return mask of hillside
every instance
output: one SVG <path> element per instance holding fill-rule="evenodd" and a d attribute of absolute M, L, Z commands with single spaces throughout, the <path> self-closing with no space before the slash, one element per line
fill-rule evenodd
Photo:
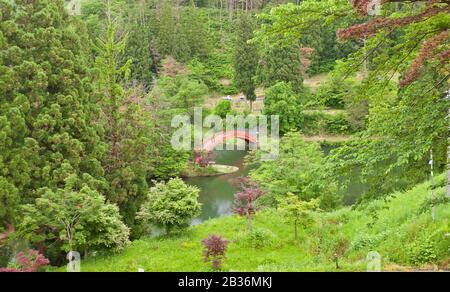
<path fill-rule="evenodd" d="M 81 264 L 82 271 L 136 271 L 140 268 L 150 271 L 209 271 L 209 266 L 203 262 L 200 241 L 210 234 L 219 234 L 231 241 L 223 267 L 224 271 L 335 271 L 335 254 L 338 255 L 340 271 L 366 271 L 366 257 L 369 251 L 377 251 L 382 257 L 382 270 L 398 270 L 437 269 L 448 270 L 450 261 L 450 228 L 449 224 L 450 210 L 448 202 L 439 204 L 436 209 L 437 216 L 436 221 L 432 223 L 429 205 L 430 192 L 429 183 L 423 183 L 406 192 L 393 193 L 387 200 L 374 201 L 367 206 L 354 209 L 344 208 L 328 213 L 315 213 L 315 224 L 306 230 L 301 230 L 298 243 L 293 240 L 293 227 L 284 223 L 281 217 L 274 210 L 263 210 L 256 215 L 254 231 L 249 233 L 243 220 L 234 216 L 210 220 L 200 225 L 192 227 L 183 233 L 135 241 L 122 253 L 112 256 L 91 258 Z M 437 197 L 443 202 L 445 178 L 442 174 L 437 179 Z"/>

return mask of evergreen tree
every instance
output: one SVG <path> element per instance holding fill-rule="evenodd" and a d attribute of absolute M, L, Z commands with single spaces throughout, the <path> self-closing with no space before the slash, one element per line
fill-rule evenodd
<path fill-rule="evenodd" d="M 155 66 L 157 67 L 158 60 L 155 58 L 153 42 L 154 37 L 151 33 L 151 28 L 153 21 L 153 15 L 141 15 L 142 11 L 135 11 L 129 25 L 129 31 L 130 33 L 127 42 L 124 56 L 126 60 L 131 59 L 132 61 L 130 78 L 148 86 L 151 85 L 155 71 Z M 147 8 L 143 11 L 146 12 Z"/>
<path fill-rule="evenodd" d="M 195 56 L 203 57 L 207 54 L 208 50 L 207 39 L 207 32 L 203 21 L 195 5 L 194 0 L 191 0 L 188 7 L 185 12 L 183 16 L 183 27 L 184 33 L 190 52 L 190 57 L 197 57 Z"/>
<path fill-rule="evenodd" d="M 142 99 L 142 93 L 134 96 L 130 91 L 126 91 L 121 82 L 125 82 L 129 76 L 131 60 L 122 65 L 123 54 L 127 39 L 126 33 L 121 35 L 117 30 L 117 21 L 113 16 L 109 2 L 107 8 L 106 29 L 103 36 L 97 39 L 96 48 L 98 55 L 96 59 L 96 65 L 99 75 L 97 92 L 102 98 L 101 102 L 103 115 L 101 120 L 105 130 L 104 137 L 108 145 L 108 152 L 102 161 L 106 172 L 105 177 L 110 184 L 107 196 L 108 200 L 117 204 L 126 223 L 132 230 L 132 237 L 138 237 L 140 233 L 139 227 L 135 223 L 135 214 L 140 206 L 148 187 L 146 181 L 147 173 L 150 168 L 149 163 L 149 153 L 150 137 L 148 136 L 151 131 L 147 122 L 147 113 L 143 110 Z"/>
<path fill-rule="evenodd" d="M 163 56 L 172 55 L 174 54 L 175 40 L 175 30 L 176 24 L 174 14 L 173 7 L 170 1 L 166 0 L 167 1 L 163 1 L 162 6 L 159 12 L 158 25 L 159 28 L 158 33 L 158 47 L 160 52 Z"/>
<path fill-rule="evenodd" d="M 261 83 L 266 87 L 270 87 L 279 82 L 283 82 L 290 83 L 295 92 L 299 93 L 303 86 L 302 66 L 300 56 L 300 48 L 298 45 L 280 46 L 276 45 L 266 48 L 264 51 L 263 57 L 259 65 L 258 73 Z"/>
<path fill-rule="evenodd" d="M 237 39 L 234 58 L 235 82 L 236 87 L 243 92 L 252 107 L 252 102 L 256 100 L 255 85 L 255 79 L 258 62 L 258 52 L 257 47 L 249 42 L 253 37 L 254 25 L 250 15 L 245 14 L 241 16 L 238 24 Z"/>
<path fill-rule="evenodd" d="M 0 5 L 0 168 L 0 221 L 0 226 L 15 222 L 13 215 L 17 212 L 16 205 L 20 203 L 33 202 L 39 195 L 38 190 L 43 187 L 55 189 L 61 186 L 68 175 L 74 175 L 86 183 L 91 183 L 101 190 L 105 184 L 101 180 L 103 172 L 99 159 L 104 150 L 104 145 L 99 139 L 99 126 L 92 122 L 95 118 L 96 102 L 91 100 L 90 90 L 91 86 L 86 67 L 87 61 L 80 36 L 84 33 L 79 31 L 64 10 L 64 2 L 43 0 L 35 1 L 18 0 L 13 2 L 1 0 Z"/>

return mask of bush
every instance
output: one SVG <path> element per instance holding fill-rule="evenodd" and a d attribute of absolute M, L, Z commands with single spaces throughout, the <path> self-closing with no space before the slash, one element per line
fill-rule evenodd
<path fill-rule="evenodd" d="M 311 112 L 304 112 L 303 115 L 304 119 L 298 126 L 302 133 L 306 135 L 336 135 L 349 134 L 354 132 L 353 128 L 347 119 L 347 117 L 345 114 L 341 113 L 335 115 L 327 114 L 323 112 L 317 111 Z"/>
<path fill-rule="evenodd" d="M 226 118 L 226 116 L 232 112 L 232 108 L 231 103 L 229 100 L 221 100 L 216 106 L 214 110 L 214 113 L 224 119 Z"/>
<path fill-rule="evenodd" d="M 276 237 L 270 230 L 264 229 L 260 229 L 258 228 L 246 233 L 241 237 L 239 239 L 240 244 L 245 247 L 249 247 L 258 249 L 260 248 L 277 246 L 279 243 Z"/>
<path fill-rule="evenodd" d="M 49 265 L 50 261 L 37 251 L 30 249 L 27 253 L 23 252 L 16 253 L 15 260 L 9 264 L 7 268 L 0 268 L 0 272 L 35 272 L 39 271 L 43 267 Z"/>
<path fill-rule="evenodd" d="M 223 259 L 224 261 L 226 251 L 229 241 L 220 236 L 216 235 L 211 235 L 202 241 L 202 245 L 205 247 L 203 253 L 205 262 L 212 262 L 212 266 L 214 270 L 220 269 Z"/>
<path fill-rule="evenodd" d="M 201 205 L 198 201 L 198 198 L 200 190 L 195 187 L 187 185 L 179 177 L 168 181 L 167 183 L 163 182 L 156 182 L 154 187 L 151 188 L 146 200 L 141 207 L 141 208 L 137 215 L 137 219 L 141 220 L 146 224 L 153 224 L 164 227 L 167 234 L 174 228 L 180 228 L 187 227 L 192 219 L 200 213 Z"/>
<path fill-rule="evenodd" d="M 417 240 L 411 243 L 408 247 L 408 254 L 410 263 L 417 266 L 426 263 L 434 262 L 437 258 L 437 254 L 434 242 L 429 238 L 425 238 L 427 239 Z"/>
<path fill-rule="evenodd" d="M 343 109 L 348 101 L 352 100 L 355 95 L 355 88 L 357 88 L 354 81 L 350 80 L 343 81 L 338 78 L 332 78 L 324 84 L 317 89 L 316 95 L 316 99 L 324 106 L 337 109 Z"/>
<path fill-rule="evenodd" d="M 325 115 L 325 129 L 324 127 L 325 133 L 334 135 L 343 134 L 347 134 L 352 132 L 351 126 L 347 120 L 346 116 L 343 114 L 340 114 L 336 115 Z"/>

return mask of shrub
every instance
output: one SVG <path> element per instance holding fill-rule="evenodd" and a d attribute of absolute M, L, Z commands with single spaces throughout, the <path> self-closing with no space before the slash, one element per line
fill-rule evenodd
<path fill-rule="evenodd" d="M 254 181 L 247 177 L 241 179 L 241 191 L 235 194 L 234 206 L 232 210 L 234 213 L 246 218 L 248 222 L 248 227 L 251 232 L 252 228 L 252 224 L 253 218 L 257 210 L 256 200 L 264 195 L 264 193 Z"/>
<path fill-rule="evenodd" d="M 201 242 L 204 247 L 203 253 L 205 262 L 212 262 L 212 266 L 214 270 L 219 270 L 223 261 L 225 257 L 226 250 L 229 243 L 229 241 L 220 236 L 216 235 L 210 235 L 205 239 Z"/>
<path fill-rule="evenodd" d="M 10 264 L 7 268 L 0 268 L 0 272 L 35 272 L 39 271 L 42 267 L 46 266 L 51 262 L 47 259 L 41 254 L 38 251 L 30 249 L 27 253 L 21 252 L 16 254 L 14 262 Z"/>
<path fill-rule="evenodd" d="M 434 261 L 437 259 L 437 255 L 434 243 L 430 238 L 426 238 L 421 240 L 420 239 L 413 242 L 408 246 L 408 254 L 410 263 L 417 266 L 425 263 L 429 263 Z"/>
<path fill-rule="evenodd" d="M 167 183 L 163 182 L 156 182 L 154 187 L 151 188 L 146 201 L 142 205 L 140 210 L 138 213 L 137 218 L 147 224 L 153 224 L 164 227 L 167 234 L 174 228 L 178 228 L 187 227 L 192 219 L 200 213 L 201 205 L 198 201 L 198 198 L 200 190 L 195 187 L 186 185 L 181 179 L 176 178 L 168 181 Z"/>
<path fill-rule="evenodd" d="M 221 100 L 216 106 L 214 110 L 214 113 L 224 119 L 225 117 L 226 119 L 227 114 L 230 114 L 232 110 L 231 103 L 230 101 L 226 100 Z"/>
<path fill-rule="evenodd" d="M 278 244 L 278 242 L 275 235 L 269 230 L 265 229 L 255 229 L 251 231 L 244 234 L 242 238 L 239 239 L 240 243 L 244 246 L 258 249 L 259 248 L 270 247 L 274 246 Z"/>

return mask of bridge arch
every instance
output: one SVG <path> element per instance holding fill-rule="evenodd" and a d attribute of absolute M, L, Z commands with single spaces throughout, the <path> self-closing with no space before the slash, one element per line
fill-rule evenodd
<path fill-rule="evenodd" d="M 257 144 L 258 142 L 257 136 L 246 131 L 236 130 L 232 130 L 234 131 L 223 131 L 215 134 L 207 140 L 203 141 L 202 150 L 202 151 L 207 152 L 211 152 L 217 145 L 222 144 L 228 139 L 232 139 L 236 138 L 244 140 L 248 142 Z"/>

